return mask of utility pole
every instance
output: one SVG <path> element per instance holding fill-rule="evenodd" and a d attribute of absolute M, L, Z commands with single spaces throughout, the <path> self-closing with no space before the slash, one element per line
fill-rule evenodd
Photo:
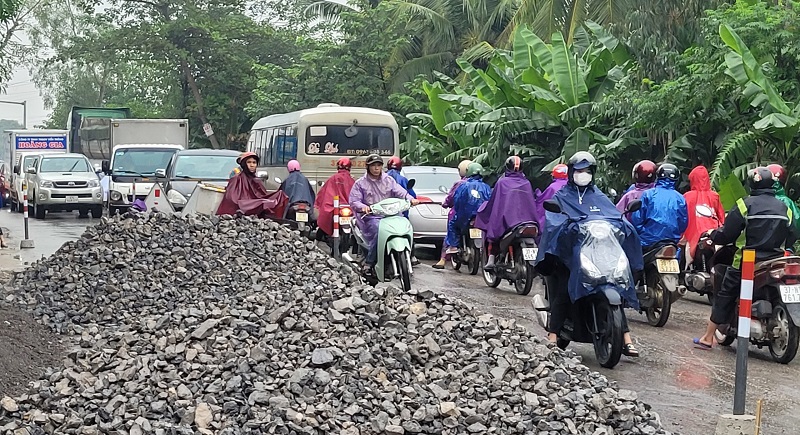
<path fill-rule="evenodd" d="M 0 103 L 19 105 L 23 106 L 23 129 L 27 129 L 27 101 L 18 102 L 10 101 L 0 101 Z"/>

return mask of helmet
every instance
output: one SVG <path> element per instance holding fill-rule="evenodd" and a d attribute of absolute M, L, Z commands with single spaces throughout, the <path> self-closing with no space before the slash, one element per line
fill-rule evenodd
<path fill-rule="evenodd" d="M 766 167 L 772 172 L 775 179 L 776 179 L 780 182 L 782 186 L 785 186 L 788 178 L 788 172 L 781 165 L 777 164 L 771 164 Z"/>
<path fill-rule="evenodd" d="M 288 172 L 292 172 L 299 171 L 301 170 L 300 163 L 296 160 L 290 160 L 287 165 Z"/>
<path fill-rule="evenodd" d="M 482 175 L 483 167 L 479 163 L 475 163 L 473 162 L 468 165 L 465 175 L 468 177 L 471 177 L 477 175 Z"/>
<path fill-rule="evenodd" d="M 252 152 L 243 152 L 237 159 L 237 163 L 240 165 L 244 165 L 246 160 L 251 157 L 255 158 L 257 163 L 259 163 L 260 159 L 258 155 Z"/>
<path fill-rule="evenodd" d="M 511 156 L 506 159 L 505 166 L 506 170 L 514 172 L 520 172 L 522 169 L 522 159 L 518 156 Z"/>
<path fill-rule="evenodd" d="M 337 169 L 342 170 L 340 169 L 345 169 L 349 171 L 351 170 L 352 164 L 350 159 L 346 157 L 341 157 L 337 162 Z"/>
<path fill-rule="evenodd" d="M 757 167 L 750 171 L 748 175 L 750 185 L 751 189 L 762 189 L 773 188 L 775 179 L 773 172 L 766 167 Z"/>
<path fill-rule="evenodd" d="M 552 173 L 552 177 L 555 179 L 567 179 L 568 177 L 568 166 L 564 164 L 558 164 L 553 168 Z"/>
<path fill-rule="evenodd" d="M 676 181 L 680 178 L 680 172 L 678 168 L 674 165 L 669 163 L 664 163 L 659 166 L 657 173 L 657 177 L 659 180 L 666 179 Z"/>
<path fill-rule="evenodd" d="M 469 166 L 472 162 L 471 160 L 463 160 L 458 164 L 459 175 L 462 177 L 466 176 L 467 170 Z"/>
<path fill-rule="evenodd" d="M 401 169 L 403 165 L 401 160 L 400 157 L 394 156 L 392 156 L 389 160 L 387 164 L 387 169 L 397 169 L 397 170 Z"/>
<path fill-rule="evenodd" d="M 632 176 L 636 183 L 645 184 L 649 184 L 655 181 L 657 167 L 652 161 L 648 160 L 643 160 L 634 165 L 632 172 Z"/>
<path fill-rule="evenodd" d="M 592 168 L 593 172 L 597 164 L 596 160 L 592 154 L 588 152 L 584 151 L 579 151 L 574 154 L 568 161 L 568 167 L 571 169 L 581 169 Z"/>
<path fill-rule="evenodd" d="M 371 154 L 367 157 L 366 162 L 366 166 L 369 166 L 376 163 L 381 163 L 379 164 L 383 165 L 383 161 L 381 157 L 377 154 Z"/>

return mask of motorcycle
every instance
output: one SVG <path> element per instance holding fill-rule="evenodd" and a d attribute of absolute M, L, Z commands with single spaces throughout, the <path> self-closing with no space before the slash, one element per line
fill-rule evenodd
<path fill-rule="evenodd" d="M 377 263 L 374 269 L 375 275 L 366 277 L 373 285 L 379 282 L 386 282 L 396 278 L 400 279 L 402 288 L 406 291 L 410 290 L 412 269 L 411 261 L 411 250 L 413 239 L 413 229 L 410 221 L 403 216 L 404 212 L 410 209 L 411 203 L 404 199 L 389 198 L 370 206 L 370 214 L 384 217 L 379 222 L 377 246 Z M 353 226 L 353 236 L 359 248 L 359 259 L 354 258 L 350 253 L 346 253 L 342 256 L 348 261 L 362 267 L 369 247 L 358 226 Z"/>
<path fill-rule="evenodd" d="M 786 365 L 796 357 L 800 343 L 800 329 L 797 325 L 800 320 L 800 256 L 787 256 L 756 263 L 754 276 L 749 341 L 760 349 L 767 346 L 774 361 Z M 715 255 L 718 260 L 712 270 L 712 283 L 715 292 L 719 291 L 728 264 L 731 264 L 736 247 L 729 245 L 719 249 Z M 738 303 L 736 309 L 731 314 L 730 321 L 726 324 L 720 325 L 715 333 L 715 339 L 719 345 L 729 346 L 737 339 L 738 319 Z"/>
<path fill-rule="evenodd" d="M 339 253 L 342 255 L 352 250 L 353 254 L 357 254 L 357 246 L 353 241 L 352 231 L 354 226 L 352 221 L 353 217 L 353 212 L 351 208 L 348 204 L 340 204 L 339 215 Z M 317 230 L 317 241 L 324 241 L 330 249 L 332 257 L 334 254 L 333 237 L 325 233 L 318 227 Z"/>
<path fill-rule="evenodd" d="M 501 238 L 499 242 L 499 254 L 496 255 L 494 268 L 487 271 L 484 267 L 483 277 L 486 284 L 491 287 L 496 288 L 504 278 L 510 282 L 514 286 L 517 294 L 526 295 L 530 293 L 536 273 L 534 267 L 535 262 L 538 252 L 538 248 L 534 239 L 538 234 L 538 224 L 531 222 L 524 222 L 508 230 Z M 488 260 L 488 249 L 481 249 L 482 265 L 486 264 Z M 487 244 L 484 239 L 483 244 Z"/>
<path fill-rule="evenodd" d="M 557 346 L 563 350 L 573 341 L 593 344 L 597 360 L 602 367 L 613 368 L 620 360 L 624 345 L 622 289 L 633 280 L 626 254 L 622 248 L 623 234 L 608 219 L 598 219 L 586 220 L 584 216 L 578 218 L 567 216 L 568 224 L 576 224 L 584 240 L 580 247 L 581 270 L 584 283 L 593 287 L 593 292 L 572 303 L 566 320 L 557 339 Z M 545 314 L 537 317 L 539 322 L 545 329 L 548 323 L 550 307 L 548 294 L 550 290 L 545 285 L 545 298 L 540 295 L 535 295 L 532 302 L 535 309 Z M 553 200 L 544 202 L 544 209 L 553 213 L 563 213 L 560 205 Z M 628 204 L 625 212 L 633 212 L 641 208 L 641 201 L 635 200 Z"/>
<path fill-rule="evenodd" d="M 695 249 L 695 253 L 691 263 L 682 272 L 681 281 L 687 290 L 695 292 L 708 298 L 709 303 L 713 304 L 714 291 L 711 281 L 712 269 L 713 266 L 712 259 L 717 249 L 710 237 L 709 233 L 703 233 L 699 239 Z M 705 205 L 697 205 L 696 208 L 697 213 L 704 217 L 716 219 L 712 209 Z"/>
<path fill-rule="evenodd" d="M 309 237 L 312 232 L 314 224 L 313 220 L 310 219 L 313 211 L 310 206 L 310 205 L 304 202 L 296 202 L 289 205 L 285 219 L 296 223 L 296 227 L 301 234 L 306 237 Z"/>
<path fill-rule="evenodd" d="M 467 266 L 468 270 L 471 275 L 476 275 L 481 265 L 481 258 L 483 243 L 483 235 L 482 230 L 474 227 L 474 218 L 470 220 L 469 226 L 466 231 L 460 234 L 461 242 L 460 247 L 457 253 L 451 255 L 451 262 L 454 270 L 460 270 L 462 264 Z"/>
<path fill-rule="evenodd" d="M 686 289 L 679 285 L 680 268 L 678 258 L 679 249 L 676 243 L 669 241 L 664 241 L 657 244 L 644 254 L 644 270 L 641 281 L 637 283 L 636 291 L 640 304 L 640 312 L 645 313 L 649 324 L 656 327 L 664 327 L 671 313 L 671 305 L 685 294 Z"/>

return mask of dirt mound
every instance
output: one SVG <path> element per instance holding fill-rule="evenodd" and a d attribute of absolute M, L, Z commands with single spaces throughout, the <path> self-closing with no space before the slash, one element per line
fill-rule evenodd
<path fill-rule="evenodd" d="M 59 337 L 35 322 L 30 315 L 0 302 L 0 397 L 7 395 L 18 395 L 27 390 L 26 384 L 40 377 L 46 367 L 59 365 L 63 352 Z"/>

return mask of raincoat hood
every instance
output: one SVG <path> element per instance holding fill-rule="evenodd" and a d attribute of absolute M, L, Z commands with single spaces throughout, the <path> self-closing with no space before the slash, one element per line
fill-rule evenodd
<path fill-rule="evenodd" d="M 708 171 L 703 165 L 695 167 L 690 173 L 689 176 L 690 189 L 696 191 L 710 191 L 711 189 L 710 177 Z"/>
<path fill-rule="evenodd" d="M 702 165 L 694 168 L 689 174 L 690 190 L 684 194 L 687 208 L 688 220 L 688 224 L 683 237 L 685 238 L 689 256 L 689 260 L 694 258 L 697 245 L 702 234 L 708 230 L 718 228 L 724 223 L 725 217 L 725 211 L 717 193 L 711 190 L 710 178 L 707 169 Z M 713 217 L 705 217 L 696 210 L 698 205 L 702 205 L 712 210 Z"/>

